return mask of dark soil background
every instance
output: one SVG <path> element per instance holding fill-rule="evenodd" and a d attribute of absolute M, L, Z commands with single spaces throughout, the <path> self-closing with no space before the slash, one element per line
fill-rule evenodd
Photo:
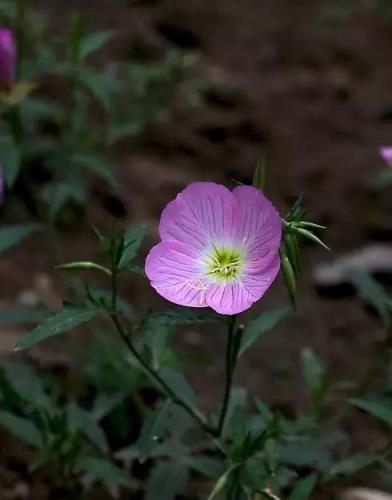
<path fill-rule="evenodd" d="M 311 272 L 314 265 L 378 239 L 390 239 L 390 221 L 373 218 L 374 200 L 374 181 L 383 164 L 378 155 L 378 146 L 392 142 L 392 18 L 365 5 L 340 18 L 335 16 L 338 3 L 309 0 L 157 0 L 90 0 L 51 2 L 47 0 L 36 3 L 52 12 L 53 30 L 62 29 L 66 15 L 75 7 L 80 9 L 92 28 L 114 29 L 119 34 L 105 51 L 104 58 L 121 58 L 133 55 L 157 61 L 171 48 L 194 52 L 200 56 L 196 71 L 210 84 L 199 107 L 193 108 L 181 102 L 174 102 L 170 119 L 153 127 L 141 138 L 124 141 L 114 152 L 123 191 L 120 196 L 125 208 L 124 222 L 150 220 L 150 234 L 144 252 L 157 240 L 157 222 L 161 210 L 189 181 L 212 180 L 230 185 L 233 179 L 249 183 L 258 159 L 264 153 L 268 158 L 268 192 L 283 214 L 302 191 L 312 219 L 328 226 L 325 238 L 333 250 L 332 255 L 312 246 L 305 246 L 305 269 L 297 312 L 262 340 L 238 368 L 237 384 L 246 386 L 253 394 L 290 413 L 295 408 L 304 408 L 307 403 L 298 363 L 300 349 L 309 345 L 321 356 L 334 378 L 359 378 L 382 331 L 377 320 L 368 314 L 355 297 L 333 300 L 319 297 L 312 282 Z M 27 291 L 35 291 L 43 302 L 55 307 L 59 300 L 59 285 L 51 269 L 52 261 L 47 250 L 48 243 L 38 236 L 0 259 L 0 298 L 4 304 L 16 304 Z M 188 330 L 177 334 L 178 349 L 183 355 L 206 360 L 204 364 L 196 364 L 189 374 L 199 393 L 202 406 L 210 409 L 221 392 L 224 332 Z M 87 223 L 100 224 L 110 219 L 104 197 L 99 189 L 86 216 L 86 224 L 62 234 L 66 258 L 89 257 L 94 250 Z M 123 293 L 136 304 L 165 305 L 141 278 L 131 276 L 124 284 Z M 349 429 L 356 437 L 357 446 L 378 445 L 378 432 L 370 428 L 371 419 L 358 419 L 354 427 L 352 415 Z M 35 359 L 56 361 L 66 357 L 63 343 L 40 347 L 30 353 Z M 287 300 L 282 282 L 278 282 L 251 314 Z M 1 332 L 1 350 L 6 357 L 20 331 L 7 329 Z"/>

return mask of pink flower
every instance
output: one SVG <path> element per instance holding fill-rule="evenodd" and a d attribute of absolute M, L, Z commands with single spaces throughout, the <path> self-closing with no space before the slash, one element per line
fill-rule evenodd
<path fill-rule="evenodd" d="M 230 315 L 239 313 L 247 309 L 264 295 L 275 279 L 280 267 L 279 250 L 282 232 L 282 223 L 279 214 L 267 198 L 256 188 L 249 186 L 236 187 L 232 192 L 224 186 L 209 182 L 197 182 L 191 184 L 166 206 L 162 213 L 159 228 L 161 242 L 152 248 L 146 260 L 145 270 L 151 284 L 161 296 L 176 304 L 193 307 L 210 307 L 219 313 Z"/>
<path fill-rule="evenodd" d="M 391 167 L 392 167 L 392 146 L 384 146 L 379 149 L 379 152 L 381 156 L 387 164 Z"/>
<path fill-rule="evenodd" d="M 17 54 L 16 45 L 15 39 L 12 31 L 6 28 L 0 28 L 0 84 L 4 87 L 10 87 L 14 83 L 16 74 L 16 58 Z"/>

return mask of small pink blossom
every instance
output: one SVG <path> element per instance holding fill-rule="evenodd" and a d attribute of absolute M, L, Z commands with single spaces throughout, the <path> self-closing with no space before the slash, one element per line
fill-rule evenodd
<path fill-rule="evenodd" d="M 276 209 L 260 190 L 250 186 L 240 186 L 231 191 L 225 187 L 211 182 L 197 182 L 191 184 L 177 195 L 176 199 L 169 203 L 162 212 L 159 227 L 161 242 L 152 248 L 146 260 L 145 270 L 151 284 L 161 296 L 176 304 L 193 307 L 210 307 L 220 314 L 234 315 L 250 308 L 253 303 L 260 299 L 272 284 L 278 273 L 280 267 L 279 250 L 282 232 L 282 221 Z"/>
<path fill-rule="evenodd" d="M 16 42 L 12 31 L 6 28 L 0 28 L 0 84 L 4 87 L 10 87 L 14 83 L 16 75 L 16 59 L 17 55 Z"/>
<path fill-rule="evenodd" d="M 388 164 L 388 166 L 392 167 L 392 146 L 384 146 L 379 149 L 379 152 L 384 161 Z"/>

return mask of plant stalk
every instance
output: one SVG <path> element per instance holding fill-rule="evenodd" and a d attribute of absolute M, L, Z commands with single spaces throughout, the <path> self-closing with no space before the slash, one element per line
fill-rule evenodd
<path fill-rule="evenodd" d="M 236 317 L 235 315 L 228 318 L 228 335 L 226 353 L 226 358 L 225 375 L 226 373 L 224 396 L 218 424 L 217 435 L 221 436 L 224 426 L 227 412 L 230 400 L 234 370 L 236 365 L 238 352 L 235 352 L 235 347 L 234 343 L 236 331 Z"/>

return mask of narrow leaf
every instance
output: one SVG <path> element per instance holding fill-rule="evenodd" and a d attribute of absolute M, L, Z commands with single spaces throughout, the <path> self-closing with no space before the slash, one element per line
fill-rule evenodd
<path fill-rule="evenodd" d="M 380 457 L 376 455 L 371 455 L 364 453 L 357 453 L 333 464 L 329 472 L 328 476 L 332 478 L 336 477 L 345 476 L 351 476 L 371 466 L 378 461 Z"/>
<path fill-rule="evenodd" d="M 262 160 L 259 160 L 254 174 L 253 181 L 253 186 L 257 188 L 261 191 L 263 192 L 265 190 L 266 182 L 266 175 L 267 171 L 266 160 L 264 159 L 260 159 Z"/>
<path fill-rule="evenodd" d="M 13 390 L 21 398 L 26 402 L 30 403 L 35 409 L 40 408 L 50 409 L 52 407 L 52 403 L 46 391 L 42 380 L 30 366 L 25 363 L 17 362 L 9 362 L 4 367 L 4 376 Z"/>
<path fill-rule="evenodd" d="M 146 485 L 145 500 L 174 500 L 178 494 L 185 492 L 185 489 L 188 482 L 188 469 L 185 464 L 173 461 L 169 461 L 158 463 L 157 464 L 152 471 Z"/>
<path fill-rule="evenodd" d="M 209 495 L 207 500 L 213 500 L 223 489 L 226 485 L 231 475 L 237 467 L 238 466 L 232 466 L 223 474 L 220 477 L 215 484 L 213 489 Z"/>
<path fill-rule="evenodd" d="M 113 36 L 113 32 L 109 31 L 105 31 L 103 32 L 99 32 L 88 35 L 81 40 L 79 49 L 79 53 L 81 60 L 87 57 L 91 54 L 102 48 Z"/>
<path fill-rule="evenodd" d="M 111 276 L 112 275 L 111 271 L 107 268 L 105 267 L 90 261 L 79 261 L 77 262 L 73 262 L 60 265 L 56 266 L 57 271 L 58 270 L 96 270 L 104 273 L 109 276 Z"/>
<path fill-rule="evenodd" d="M 390 425 L 392 425 L 392 401 L 371 401 L 360 399 L 350 399 L 349 401 L 351 404 Z"/>
<path fill-rule="evenodd" d="M 325 373 L 320 361 L 311 349 L 303 349 L 301 356 L 302 367 L 304 379 L 309 389 L 310 393 L 314 396 L 318 394 L 322 387 L 324 383 L 324 379 Z"/>
<path fill-rule="evenodd" d="M 164 431 L 170 415 L 170 401 L 159 408 L 150 413 L 144 421 L 139 438 L 136 445 L 141 455 L 141 459 L 142 461 L 149 456 L 152 450 L 158 443 Z"/>
<path fill-rule="evenodd" d="M 41 436 L 38 430 L 35 426 L 31 421 L 27 419 L 13 414 L 13 413 L 5 411 L 0 411 L 0 425 L 6 429 L 6 430 L 26 443 L 31 446 L 38 448 L 42 446 L 42 441 Z"/>
<path fill-rule="evenodd" d="M 106 453 L 109 451 L 109 446 L 105 435 L 102 429 L 96 422 L 92 415 L 91 415 L 85 410 L 72 402 L 67 406 L 67 417 L 69 426 L 71 430 L 82 432 L 101 452 Z"/>
<path fill-rule="evenodd" d="M 126 268 L 129 264 L 136 256 L 138 250 L 145 236 L 147 226 L 143 223 L 144 224 L 135 224 L 130 227 L 125 231 L 124 238 L 124 250 L 120 260 L 119 266 L 120 270 Z"/>
<path fill-rule="evenodd" d="M 193 389 L 187 381 L 182 373 L 176 371 L 168 367 L 164 367 L 159 373 L 162 378 L 165 382 L 173 391 L 177 395 L 184 400 L 189 404 L 194 407 L 197 400 L 196 395 Z"/>
<path fill-rule="evenodd" d="M 23 337 L 16 345 L 16 350 L 26 349 L 39 342 L 53 336 L 61 334 L 89 321 L 98 314 L 99 310 L 94 308 L 73 306 L 66 306 L 61 310 L 51 314 L 39 325 Z"/>
<path fill-rule="evenodd" d="M 10 249 L 15 246 L 19 243 L 25 238 L 42 228 L 39 224 L 24 224 L 26 225 L 4 226 L 0 229 L 0 254 Z"/>
<path fill-rule="evenodd" d="M 313 233 L 312 232 L 300 227 L 298 227 L 294 230 L 300 234 L 310 240 L 321 246 L 328 251 L 330 251 L 330 248 L 319 238 Z"/>
<path fill-rule="evenodd" d="M 242 338 L 241 347 L 239 353 L 241 355 L 266 333 L 276 326 L 287 314 L 289 311 L 289 307 L 283 307 L 262 314 L 256 318 L 251 321 L 245 329 Z"/>
<path fill-rule="evenodd" d="M 299 481 L 294 488 L 288 500 L 308 500 L 317 482 L 317 478 L 316 474 L 312 474 Z"/>
<path fill-rule="evenodd" d="M 10 140 L 5 140 L 0 142 L 0 163 L 2 167 L 4 172 L 5 180 L 7 187 L 12 188 L 18 176 L 20 170 L 21 164 L 21 153 L 17 146 Z"/>

